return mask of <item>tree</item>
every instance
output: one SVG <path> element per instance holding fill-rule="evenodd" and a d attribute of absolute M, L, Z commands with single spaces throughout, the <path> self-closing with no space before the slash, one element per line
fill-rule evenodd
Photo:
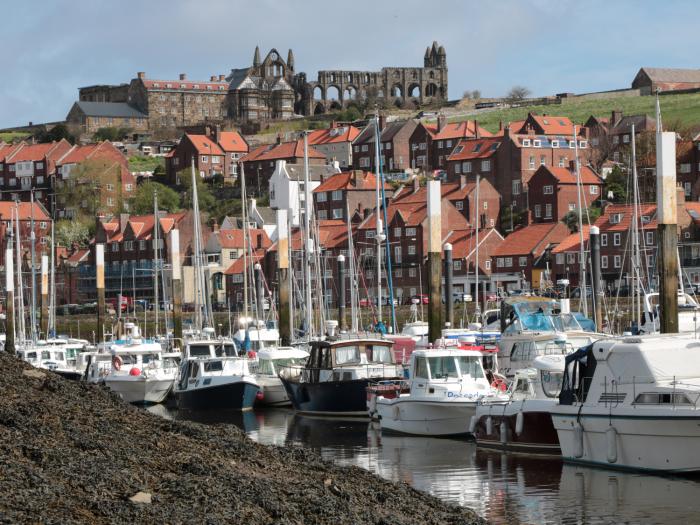
<path fill-rule="evenodd" d="M 93 138 L 98 141 L 108 141 L 112 142 L 121 140 L 128 135 L 132 131 L 128 128 L 107 127 L 103 127 L 98 129 L 95 133 Z"/>
<path fill-rule="evenodd" d="M 206 212 L 211 215 L 215 215 L 217 206 L 217 200 L 212 193 L 208 185 L 203 181 L 201 177 L 196 176 L 197 189 L 199 206 L 201 211 Z M 181 199 L 181 207 L 185 209 L 193 209 L 191 177 L 192 177 L 190 169 L 182 169 L 178 174 L 178 178 L 184 190 Z"/>
<path fill-rule="evenodd" d="M 130 202 L 130 210 L 136 214 L 153 214 L 153 197 L 155 191 L 158 195 L 158 209 L 171 213 L 180 210 L 180 195 L 172 189 L 158 182 L 147 181 L 137 187 L 136 191 Z"/>
<path fill-rule="evenodd" d="M 624 203 L 627 199 L 627 178 L 623 171 L 619 165 L 615 165 L 604 181 L 603 192 L 602 197 L 605 199 L 615 203 Z M 612 192 L 612 198 L 609 196 Z"/>
<path fill-rule="evenodd" d="M 589 224 L 591 225 L 595 223 L 595 222 L 601 214 L 602 210 L 599 206 L 591 206 L 583 213 L 582 222 L 585 225 Z M 578 212 L 574 210 L 569 212 L 561 219 L 566 224 L 570 232 L 574 233 L 578 232 L 579 219 Z"/>
<path fill-rule="evenodd" d="M 72 220 L 64 219 L 56 222 L 55 234 L 58 245 L 70 248 L 75 245 L 81 247 L 87 247 L 92 236 L 91 227 L 94 223 L 88 219 L 76 219 Z"/>
<path fill-rule="evenodd" d="M 76 142 L 76 138 L 69 131 L 65 124 L 58 124 L 49 130 L 40 130 L 35 136 L 36 140 L 41 143 L 48 143 L 64 139 L 73 144 Z"/>
<path fill-rule="evenodd" d="M 99 213 L 119 213 L 124 211 L 121 177 L 122 173 L 122 165 L 107 158 L 97 158 L 84 161 L 76 165 L 65 180 L 58 180 L 56 184 L 56 192 L 58 204 L 64 209 L 73 211 L 74 217 L 79 219 L 83 217 L 92 219 Z"/>
<path fill-rule="evenodd" d="M 529 97 L 531 93 L 530 89 L 524 86 L 516 85 L 511 88 L 506 97 L 510 102 L 520 101 L 524 99 Z"/>
<path fill-rule="evenodd" d="M 475 90 L 469 91 L 471 90 L 464 91 L 463 96 L 464 99 L 473 99 L 471 100 L 480 99 L 481 97 L 481 93 L 479 89 Z"/>
<path fill-rule="evenodd" d="M 504 233 L 510 232 L 519 226 L 524 225 L 525 221 L 526 213 L 510 206 L 503 206 L 500 216 L 500 221 L 501 231 Z"/>

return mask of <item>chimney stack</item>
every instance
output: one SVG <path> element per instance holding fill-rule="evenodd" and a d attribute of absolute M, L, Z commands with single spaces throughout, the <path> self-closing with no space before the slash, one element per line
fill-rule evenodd
<path fill-rule="evenodd" d="M 146 78 L 146 73 L 144 72 L 138 72 L 137 74 L 137 78 L 143 80 Z"/>
<path fill-rule="evenodd" d="M 439 113 L 437 119 L 437 128 L 438 132 L 442 131 L 442 129 L 446 126 L 447 122 L 447 118 L 443 113 Z"/>
<path fill-rule="evenodd" d="M 183 81 L 187 79 L 187 77 L 186 73 L 180 73 L 179 76 L 179 80 Z"/>
<path fill-rule="evenodd" d="M 383 131 L 385 129 L 387 121 L 386 115 L 382 114 L 380 114 L 379 117 L 379 125 L 380 131 Z"/>
<path fill-rule="evenodd" d="M 462 188 L 463 190 L 466 185 L 467 181 L 467 176 L 463 174 L 461 174 L 460 177 L 460 191 Z"/>
<path fill-rule="evenodd" d="M 474 120 L 474 130 L 475 138 L 479 139 L 480 138 L 481 138 L 480 134 L 480 130 L 479 125 L 477 120 Z"/>
<path fill-rule="evenodd" d="M 612 128 L 613 127 L 617 126 L 622 119 L 623 115 L 623 114 L 622 110 L 613 110 L 611 114 L 611 120 L 610 124 Z"/>
<path fill-rule="evenodd" d="M 217 75 L 211 75 L 209 80 L 213 82 L 217 80 Z"/>
<path fill-rule="evenodd" d="M 224 74 L 220 74 L 219 77 L 219 81 L 221 82 L 225 82 L 225 76 Z"/>
<path fill-rule="evenodd" d="M 569 170 L 573 173 L 575 173 L 576 169 L 576 161 L 577 160 L 573 159 L 569 161 Z"/>

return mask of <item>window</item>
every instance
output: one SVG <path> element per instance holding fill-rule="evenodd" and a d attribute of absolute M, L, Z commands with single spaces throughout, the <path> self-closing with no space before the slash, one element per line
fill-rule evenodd
<path fill-rule="evenodd" d="M 568 210 L 571 211 L 575 211 L 576 209 L 576 204 L 574 203 L 569 203 L 568 206 Z"/>
<path fill-rule="evenodd" d="M 608 256 L 606 255 L 602 256 L 601 257 L 601 266 L 603 269 L 607 269 L 608 267 Z"/>
<path fill-rule="evenodd" d="M 544 194 L 548 195 L 553 194 L 553 185 L 546 185 L 544 186 L 543 187 L 543 194 Z"/>
<path fill-rule="evenodd" d="M 554 148 L 558 148 L 559 146 L 559 141 L 557 140 L 552 140 L 551 143 L 551 147 Z"/>
<path fill-rule="evenodd" d="M 618 143 L 619 145 L 619 136 L 614 136 L 613 139 L 613 144 L 617 145 Z"/>
<path fill-rule="evenodd" d="M 408 248 L 408 254 L 411 255 L 415 255 L 416 253 L 416 246 L 414 245 L 409 245 Z"/>
<path fill-rule="evenodd" d="M 610 223 L 613 224 L 617 224 L 621 222 L 623 215 L 624 214 L 619 213 L 615 213 L 610 216 Z"/>
<path fill-rule="evenodd" d="M 606 246 L 608 245 L 607 240 L 607 234 L 601 234 L 601 246 Z"/>
<path fill-rule="evenodd" d="M 621 266 L 621 256 L 619 255 L 615 255 L 614 258 L 614 268 L 620 268 Z"/>
<path fill-rule="evenodd" d="M 507 267 L 511 267 L 513 263 L 512 261 L 512 257 L 506 257 L 505 260 L 505 266 Z"/>
<path fill-rule="evenodd" d="M 483 160 L 481 163 L 481 170 L 484 171 L 490 171 L 490 160 Z"/>
<path fill-rule="evenodd" d="M 541 216 L 541 206 L 540 204 L 536 204 L 534 208 L 534 213 L 536 218 L 540 218 Z"/>
<path fill-rule="evenodd" d="M 357 153 L 360 151 L 360 147 L 357 145 L 356 144 L 353 148 L 354 152 Z"/>
<path fill-rule="evenodd" d="M 527 265 L 527 257 L 519 257 L 519 266 L 522 267 L 526 267 Z"/>
<path fill-rule="evenodd" d="M 106 184 L 106 190 L 109 191 L 114 191 L 114 185 L 112 184 Z"/>
<path fill-rule="evenodd" d="M 394 236 L 397 237 L 401 237 L 402 233 L 402 228 L 398 227 L 394 228 Z"/>
<path fill-rule="evenodd" d="M 325 210 L 320 210 L 316 213 L 318 213 L 318 219 L 322 220 L 326 220 L 327 218 L 327 211 Z"/>
<path fill-rule="evenodd" d="M 547 203 L 545 206 L 545 217 L 547 218 L 551 218 L 552 216 L 552 205 L 551 203 Z"/>
<path fill-rule="evenodd" d="M 368 168 L 370 165 L 369 158 L 363 157 L 365 158 L 360 158 L 359 163 L 360 167 Z"/>
<path fill-rule="evenodd" d="M 624 134 L 626 135 L 623 135 L 623 143 L 627 144 L 628 143 L 630 142 L 630 136 L 628 134 Z"/>
<path fill-rule="evenodd" d="M 599 192 L 598 187 L 599 186 L 591 185 L 589 188 L 591 196 L 592 195 L 598 195 Z"/>
<path fill-rule="evenodd" d="M 332 209 L 333 219 L 342 219 L 343 217 L 343 212 L 342 208 L 338 209 Z"/>
<path fill-rule="evenodd" d="M 367 152 L 368 150 L 368 145 L 362 145 L 362 152 Z"/>
<path fill-rule="evenodd" d="M 124 241 L 124 250 L 127 251 L 133 251 L 133 241 L 129 240 L 130 241 Z"/>
<path fill-rule="evenodd" d="M 563 265 L 565 262 L 565 257 L 563 253 L 560 253 L 556 254 L 556 264 L 561 265 Z"/>
<path fill-rule="evenodd" d="M 522 146 L 525 147 L 530 147 L 531 145 L 531 140 L 529 139 L 522 139 Z"/>
<path fill-rule="evenodd" d="M 132 184 L 126 184 L 126 188 L 125 186 L 127 192 L 133 191 L 132 190 Z"/>
<path fill-rule="evenodd" d="M 441 149 L 443 148 L 443 141 L 438 141 L 438 148 Z"/>
<path fill-rule="evenodd" d="M 456 164 L 455 162 L 455 166 L 454 168 L 455 174 L 461 174 L 461 165 L 458 161 Z"/>
<path fill-rule="evenodd" d="M 485 268 L 486 270 L 490 270 L 491 268 L 491 262 L 490 260 L 486 260 L 485 263 Z"/>
<path fill-rule="evenodd" d="M 619 233 L 614 233 L 613 236 L 613 246 L 620 246 L 621 242 L 621 234 Z"/>
<path fill-rule="evenodd" d="M 391 142 L 389 142 L 385 144 L 385 148 L 386 150 L 390 150 L 392 149 L 392 145 Z"/>
<path fill-rule="evenodd" d="M 649 231 L 651 232 L 646 232 L 646 242 L 648 245 L 652 245 L 654 241 L 653 240 L 653 232 Z"/>
<path fill-rule="evenodd" d="M 529 169 L 534 169 L 535 167 L 535 157 L 534 155 L 530 155 L 529 158 L 529 163 L 528 165 Z"/>
<path fill-rule="evenodd" d="M 414 267 L 410 268 L 409 269 L 409 278 L 415 278 L 416 276 L 416 268 L 412 268 Z M 415 295 L 415 291 L 412 291 L 411 295 Z"/>
<path fill-rule="evenodd" d="M 685 182 L 684 185 L 684 189 L 686 197 L 691 195 L 691 183 L 689 182 Z"/>
<path fill-rule="evenodd" d="M 499 268 L 503 267 L 504 265 L 504 259 L 502 258 L 497 258 L 496 262 L 496 266 Z"/>
<path fill-rule="evenodd" d="M 9 181 L 9 186 L 16 186 L 17 184 L 17 179 L 15 178 L 10 178 Z"/>
<path fill-rule="evenodd" d="M 416 235 L 416 228 L 406 228 L 405 231 L 406 236 L 409 237 L 415 237 Z"/>
<path fill-rule="evenodd" d="M 220 162 L 220 157 L 218 156 L 212 156 L 212 163 L 215 164 L 219 164 Z"/>
<path fill-rule="evenodd" d="M 326 202 L 327 198 L 327 196 L 326 192 L 319 192 L 317 195 L 317 202 Z"/>
<path fill-rule="evenodd" d="M 452 147 L 452 142 L 451 140 L 447 140 L 445 144 L 445 147 L 448 148 Z"/>
<path fill-rule="evenodd" d="M 458 201 L 454 203 L 457 210 L 463 210 L 463 203 L 462 201 Z"/>
<path fill-rule="evenodd" d="M 401 264 L 402 260 L 402 251 L 401 246 L 395 246 L 394 249 L 394 263 L 397 264 Z"/>
<path fill-rule="evenodd" d="M 540 155 L 540 165 L 542 166 L 546 166 L 546 156 L 542 155 L 541 157 Z"/>
<path fill-rule="evenodd" d="M 521 190 L 521 183 L 519 180 L 516 180 L 512 181 L 512 194 L 515 195 L 519 195 Z"/>
<path fill-rule="evenodd" d="M 587 142 L 586 140 L 582 140 L 580 141 L 579 142 L 579 147 L 583 149 L 587 148 Z"/>
<path fill-rule="evenodd" d="M 620 155 L 618 151 L 615 151 L 613 154 L 613 161 L 615 162 L 619 162 L 620 158 Z"/>
<path fill-rule="evenodd" d="M 471 173 L 472 169 L 472 163 L 468 161 L 466 161 L 462 163 L 462 172 L 466 174 L 469 173 Z"/>
<path fill-rule="evenodd" d="M 566 254 L 567 264 L 574 264 L 576 261 L 576 253 L 572 252 L 570 252 Z"/>
<path fill-rule="evenodd" d="M 342 201 L 342 195 L 343 197 L 342 190 L 336 190 L 332 192 L 332 200 L 337 201 Z"/>
<path fill-rule="evenodd" d="M 462 268 L 462 261 L 460 260 L 455 260 L 453 263 L 453 269 L 457 271 L 460 271 Z"/>
<path fill-rule="evenodd" d="M 366 233 L 366 237 L 367 239 L 371 239 L 375 238 L 375 231 L 373 230 L 367 230 Z"/>
<path fill-rule="evenodd" d="M 560 157 L 558 161 L 558 167 L 565 167 L 565 162 L 564 157 Z"/>
<path fill-rule="evenodd" d="M 113 252 L 117 252 L 119 251 L 119 247 L 118 243 L 114 242 L 116 243 L 110 243 L 111 247 L 111 251 Z"/>
<path fill-rule="evenodd" d="M 534 140 L 533 141 L 533 146 L 537 148 L 541 147 L 541 140 L 537 139 L 536 139 Z"/>
<path fill-rule="evenodd" d="M 109 197 L 107 199 L 107 205 L 109 206 L 113 206 L 114 204 L 113 198 Z"/>
<path fill-rule="evenodd" d="M 426 150 L 427 148 L 427 144 L 425 143 L 420 143 L 419 145 L 419 149 L 422 150 Z"/>

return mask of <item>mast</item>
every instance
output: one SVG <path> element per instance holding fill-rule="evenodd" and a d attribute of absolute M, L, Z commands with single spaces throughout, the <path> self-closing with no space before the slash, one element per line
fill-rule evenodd
<path fill-rule="evenodd" d="M 154 196 L 154 245 L 153 249 L 154 265 L 154 300 L 155 304 L 154 307 L 155 319 L 154 336 L 158 337 L 159 331 L 159 317 L 158 313 L 159 309 L 159 286 L 158 282 L 159 276 L 158 277 L 159 261 L 159 250 L 160 246 L 159 241 L 159 225 L 158 200 L 157 191 L 154 191 L 153 198 Z"/>
<path fill-rule="evenodd" d="M 16 220 L 15 224 L 16 230 L 16 253 L 17 291 L 17 297 L 18 305 L 17 312 L 19 323 L 19 337 L 21 342 L 26 342 L 26 323 L 24 303 L 24 289 L 25 289 L 22 277 L 22 253 L 20 231 L 20 222 L 19 205 L 16 201 L 15 206 L 15 214 Z"/>
<path fill-rule="evenodd" d="M 50 288 L 49 309 L 49 321 L 48 332 L 51 337 L 55 337 L 56 331 L 56 293 L 55 270 L 55 239 L 54 222 L 52 218 L 51 223 L 51 242 L 50 267 L 50 280 L 49 284 Z"/>
<path fill-rule="evenodd" d="M 382 228 L 382 220 L 380 217 L 380 193 L 381 189 L 380 176 L 380 140 L 379 117 L 376 113 L 375 118 L 375 166 L 376 188 L 376 202 L 375 213 L 376 231 L 375 235 L 377 244 L 376 254 L 377 286 L 377 308 L 378 316 L 377 323 L 381 323 L 382 319 L 382 286 L 381 271 L 382 261 L 381 246 L 383 233 Z"/>
<path fill-rule="evenodd" d="M 247 206 L 246 185 L 246 181 L 243 163 L 240 163 L 241 169 L 241 193 L 243 229 L 243 293 L 243 316 L 247 328 L 248 318 L 248 285 L 247 262 L 247 238 L 246 234 L 247 220 Z"/>
<path fill-rule="evenodd" d="M 203 305 L 206 309 L 206 293 L 204 287 L 204 280 L 201 256 L 202 249 L 201 242 L 201 229 L 196 176 L 195 171 L 194 159 L 192 159 L 191 172 L 192 197 L 194 232 L 194 251 L 193 256 L 195 279 L 195 328 L 201 331 L 204 327 L 207 320 L 202 310 Z"/>
<path fill-rule="evenodd" d="M 481 318 L 481 304 L 479 298 L 479 235 L 480 231 L 479 210 L 480 212 L 479 203 L 479 195 L 480 177 L 478 173 L 476 176 L 476 195 L 475 218 L 476 231 L 475 266 L 475 312 L 476 322 Z"/>
<path fill-rule="evenodd" d="M 305 301 L 306 325 L 307 337 L 309 341 L 312 333 L 312 305 L 311 270 L 313 251 L 313 241 L 311 236 L 310 221 L 310 216 L 312 211 L 310 202 L 311 196 L 309 185 L 310 181 L 309 173 L 308 154 L 308 132 L 303 132 L 304 146 L 304 219 L 305 237 L 301 237 L 304 241 L 306 262 L 305 267 Z"/>
<path fill-rule="evenodd" d="M 632 236 L 632 256 L 631 258 L 633 266 L 632 275 L 633 283 L 632 295 L 635 318 L 638 328 L 641 323 L 641 298 L 639 269 L 641 261 L 639 243 L 639 209 L 638 184 L 636 164 L 636 142 L 635 125 L 632 123 L 631 128 L 632 179 L 633 193 L 633 211 Z"/>
<path fill-rule="evenodd" d="M 36 249 L 35 244 L 36 240 L 34 214 L 34 193 L 32 189 L 30 193 L 30 226 L 31 230 L 30 234 L 31 280 L 31 311 L 30 315 L 31 329 L 31 338 L 33 343 L 36 344 L 37 340 L 37 332 L 36 309 L 37 305 L 36 288 L 36 275 L 35 271 L 36 261 Z"/>
<path fill-rule="evenodd" d="M 355 334 L 358 330 L 357 301 L 357 292 L 356 273 L 354 247 L 351 222 L 349 212 L 349 208 L 346 201 L 346 216 L 348 240 L 349 271 L 350 285 L 351 317 L 351 331 Z"/>
<path fill-rule="evenodd" d="M 573 136 L 575 155 L 575 167 L 577 190 L 577 204 L 578 218 L 579 240 L 579 289 L 581 292 L 581 299 L 583 306 L 583 314 L 588 317 L 588 307 L 586 283 L 585 256 L 585 243 L 583 229 L 583 210 L 582 205 L 585 201 L 582 198 L 582 187 L 580 173 L 580 168 L 578 156 L 578 146 L 576 124 L 573 127 Z"/>

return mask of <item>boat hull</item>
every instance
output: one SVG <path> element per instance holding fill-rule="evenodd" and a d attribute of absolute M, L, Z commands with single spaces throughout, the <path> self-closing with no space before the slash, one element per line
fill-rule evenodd
<path fill-rule="evenodd" d="M 366 379 L 312 383 L 302 382 L 281 378 L 282 382 L 293 407 L 301 413 L 319 414 L 333 416 L 368 416 L 367 404 L 367 387 L 375 382 Z"/>
<path fill-rule="evenodd" d="M 477 419 L 474 435 L 478 447 L 491 448 L 509 451 L 535 454 L 560 455 L 561 451 L 557 432 L 553 425 L 551 415 L 545 411 L 533 411 L 523 410 L 523 428 L 520 434 L 516 433 L 517 411 L 514 407 L 507 407 L 504 414 L 503 406 L 493 408 L 491 415 L 481 407 L 477 410 Z M 506 422 L 506 437 L 502 440 L 501 433 L 501 422 Z M 487 432 L 488 428 L 487 421 L 489 415 L 492 419 L 491 434 Z"/>
<path fill-rule="evenodd" d="M 292 405 L 285 388 L 281 381 L 278 377 L 268 377 L 262 378 L 258 377 L 258 381 L 260 385 L 263 397 L 257 400 L 257 404 L 264 406 L 274 406 L 279 407 Z"/>
<path fill-rule="evenodd" d="M 175 393 L 178 408 L 190 410 L 224 409 L 235 410 L 248 410 L 252 409 L 258 392 L 261 388 L 256 383 L 245 381 L 237 381 L 179 391 Z"/>
<path fill-rule="evenodd" d="M 155 404 L 163 402 L 172 388 L 173 383 L 173 379 L 149 379 L 138 377 L 133 378 L 127 375 L 127 377 L 118 379 L 106 377 L 104 381 L 105 385 L 122 398 L 125 402 L 136 404 Z"/>
<path fill-rule="evenodd" d="M 645 414 L 639 409 L 634 415 L 628 411 L 616 414 L 612 411 L 577 415 L 577 410 L 569 414 L 552 413 L 552 421 L 558 433 L 563 460 L 570 462 L 592 464 L 609 468 L 615 468 L 676 473 L 700 472 L 700 457 L 697 453 L 697 446 L 700 441 L 700 416 L 691 414 L 683 415 L 681 410 L 676 410 L 676 415 L 659 415 Z M 578 456 L 578 440 L 574 427 L 578 420 L 583 428 L 582 437 L 582 455 Z M 608 430 L 612 426 L 615 430 L 614 449 L 616 457 L 609 457 L 610 440 Z"/>
<path fill-rule="evenodd" d="M 434 400 L 430 401 L 410 399 L 410 395 L 405 397 L 392 399 L 378 398 L 376 407 L 382 429 L 407 434 L 427 436 L 451 436 L 468 434 L 469 421 L 475 413 L 476 407 L 476 401 L 440 401 Z"/>

